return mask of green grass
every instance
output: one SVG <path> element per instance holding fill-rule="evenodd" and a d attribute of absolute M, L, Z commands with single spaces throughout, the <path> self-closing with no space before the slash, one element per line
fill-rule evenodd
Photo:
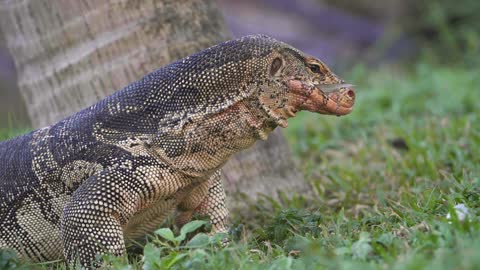
<path fill-rule="evenodd" d="M 277 201 L 266 198 L 250 207 L 250 217 L 233 216 L 232 243 L 223 248 L 220 237 L 197 236 L 190 240 L 175 237 L 164 231 L 158 233 L 143 249 L 144 255 L 129 257 L 130 267 L 150 269 L 468 269 L 477 269 L 480 264 L 480 157 L 480 79 L 478 71 L 459 68 L 442 68 L 421 64 L 407 71 L 390 67 L 369 72 L 360 66 L 354 69 L 348 80 L 357 85 L 357 104 L 352 115 L 339 118 L 302 113 L 291 122 L 286 134 L 303 172 L 312 187 L 310 197 L 295 196 Z M 462 222 L 456 218 L 454 206 L 461 203 L 470 209 L 470 217 Z M 107 258 L 115 267 L 128 269 L 124 259 Z M 3 253 L 0 262 L 15 263 L 15 258 L 6 259 L 7 253 Z M 445 218 L 448 213 L 453 215 L 452 221 Z"/>

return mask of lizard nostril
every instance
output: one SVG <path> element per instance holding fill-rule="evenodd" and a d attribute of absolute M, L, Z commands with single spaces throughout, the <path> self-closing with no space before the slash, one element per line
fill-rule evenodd
<path fill-rule="evenodd" d="M 350 89 L 351 90 L 348 90 L 347 94 L 350 98 L 354 98 L 355 97 L 355 93 L 354 90 Z"/>

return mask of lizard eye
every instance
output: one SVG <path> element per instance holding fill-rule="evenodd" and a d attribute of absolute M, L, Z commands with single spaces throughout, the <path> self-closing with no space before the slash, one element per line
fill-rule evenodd
<path fill-rule="evenodd" d="M 319 65 L 313 64 L 308 64 L 308 66 L 313 73 L 321 73 L 321 70 Z"/>

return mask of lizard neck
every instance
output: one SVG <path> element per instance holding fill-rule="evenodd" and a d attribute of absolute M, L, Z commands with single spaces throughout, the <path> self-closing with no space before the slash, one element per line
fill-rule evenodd
<path fill-rule="evenodd" d="M 196 177 L 207 177 L 220 168 L 228 159 L 232 155 L 251 146 L 259 139 L 265 140 L 270 132 L 277 126 L 263 116 L 264 112 L 251 106 L 245 101 L 234 103 L 226 109 L 218 113 L 210 115 L 198 121 L 185 124 L 180 131 L 167 134 L 158 134 L 154 140 L 152 146 L 161 158 L 175 168 L 189 175 Z"/>

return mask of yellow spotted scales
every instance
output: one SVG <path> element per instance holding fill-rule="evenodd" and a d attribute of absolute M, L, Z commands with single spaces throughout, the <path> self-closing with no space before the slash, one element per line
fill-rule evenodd
<path fill-rule="evenodd" d="M 215 233 L 226 231 L 228 214 L 219 170 L 231 155 L 249 147 L 259 139 L 266 139 L 269 132 L 278 126 L 286 127 L 288 118 L 295 116 L 297 111 L 304 110 L 325 114 L 344 115 L 352 110 L 355 95 L 351 85 L 347 85 L 330 71 L 326 65 L 288 45 L 266 36 L 254 35 L 222 43 L 159 69 L 95 104 L 53 125 L 7 141 L 0 142 L 0 248 L 14 249 L 23 257 L 37 262 L 65 258 L 68 263 L 78 262 L 85 267 L 90 267 L 98 254 L 109 253 L 120 255 L 125 254 L 125 240 L 138 239 L 155 230 L 169 214 L 177 213 L 176 221 L 180 226 L 188 222 L 194 213 L 209 215 Z"/>

